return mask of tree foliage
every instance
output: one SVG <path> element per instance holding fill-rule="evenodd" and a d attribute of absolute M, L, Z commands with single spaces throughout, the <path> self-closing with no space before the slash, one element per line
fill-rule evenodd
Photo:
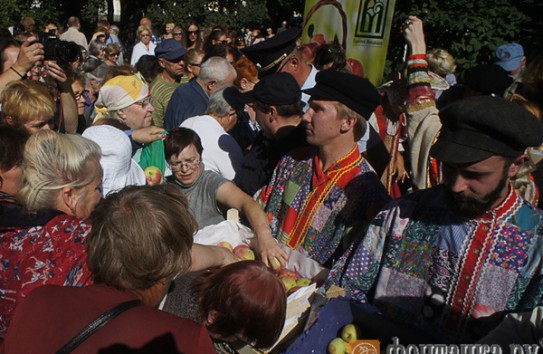
<path fill-rule="evenodd" d="M 404 40 L 401 31 L 401 26 L 410 14 L 416 15 L 423 20 L 427 44 L 428 48 L 442 48 L 448 50 L 456 59 L 458 67 L 457 71 L 462 71 L 479 63 L 492 62 L 496 48 L 502 43 L 514 41 L 523 44 L 528 53 L 542 44 L 537 39 L 541 30 L 541 20 L 536 18 L 541 12 L 542 6 L 539 0 L 481 0 L 477 2 L 470 0 L 453 0 L 449 1 L 423 0 L 405 2 L 396 0 L 396 5 L 393 28 L 391 34 L 387 63 L 387 71 L 399 70 L 403 63 Z M 533 11 L 538 7 L 540 11 Z"/>

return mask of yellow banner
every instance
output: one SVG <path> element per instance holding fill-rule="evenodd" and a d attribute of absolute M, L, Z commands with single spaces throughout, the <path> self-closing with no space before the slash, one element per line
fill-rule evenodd
<path fill-rule="evenodd" d="M 336 41 L 345 48 L 348 61 L 355 73 L 360 73 L 362 69 L 364 74 L 374 85 L 380 85 L 384 70 L 391 26 L 392 22 L 395 0 L 306 0 L 302 38 L 303 44 L 312 42 L 321 44 Z"/>

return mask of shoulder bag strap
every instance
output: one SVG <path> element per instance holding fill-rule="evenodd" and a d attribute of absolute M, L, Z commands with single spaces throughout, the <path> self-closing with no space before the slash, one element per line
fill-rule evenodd
<path fill-rule="evenodd" d="M 55 354 L 65 354 L 70 353 L 93 334 L 101 328 L 111 320 L 127 310 L 131 308 L 142 304 L 140 300 L 132 300 L 130 301 L 124 302 L 116 306 L 103 314 L 88 325 L 83 330 L 60 349 Z"/>

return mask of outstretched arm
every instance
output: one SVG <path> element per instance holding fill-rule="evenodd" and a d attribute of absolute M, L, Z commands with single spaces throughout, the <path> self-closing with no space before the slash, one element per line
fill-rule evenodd
<path fill-rule="evenodd" d="M 268 266 L 275 268 L 278 266 L 273 258 L 278 258 L 280 263 L 285 264 L 288 259 L 287 255 L 281 248 L 278 243 L 273 237 L 271 233 L 266 215 L 260 205 L 248 195 L 231 182 L 225 182 L 219 189 L 217 193 L 217 201 L 226 206 L 237 209 L 246 217 L 255 233 L 258 244 L 258 252 L 263 262 Z"/>

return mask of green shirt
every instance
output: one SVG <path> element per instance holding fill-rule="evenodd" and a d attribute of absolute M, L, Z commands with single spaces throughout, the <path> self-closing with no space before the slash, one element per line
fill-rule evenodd
<path fill-rule="evenodd" d="M 176 88 L 180 86 L 180 83 L 175 82 L 171 83 L 164 80 L 160 74 L 153 81 L 150 85 L 150 89 L 153 100 L 153 105 L 154 109 L 153 114 L 153 118 L 155 125 L 159 127 L 163 127 L 164 123 L 164 114 L 169 102 L 172 95 Z"/>

